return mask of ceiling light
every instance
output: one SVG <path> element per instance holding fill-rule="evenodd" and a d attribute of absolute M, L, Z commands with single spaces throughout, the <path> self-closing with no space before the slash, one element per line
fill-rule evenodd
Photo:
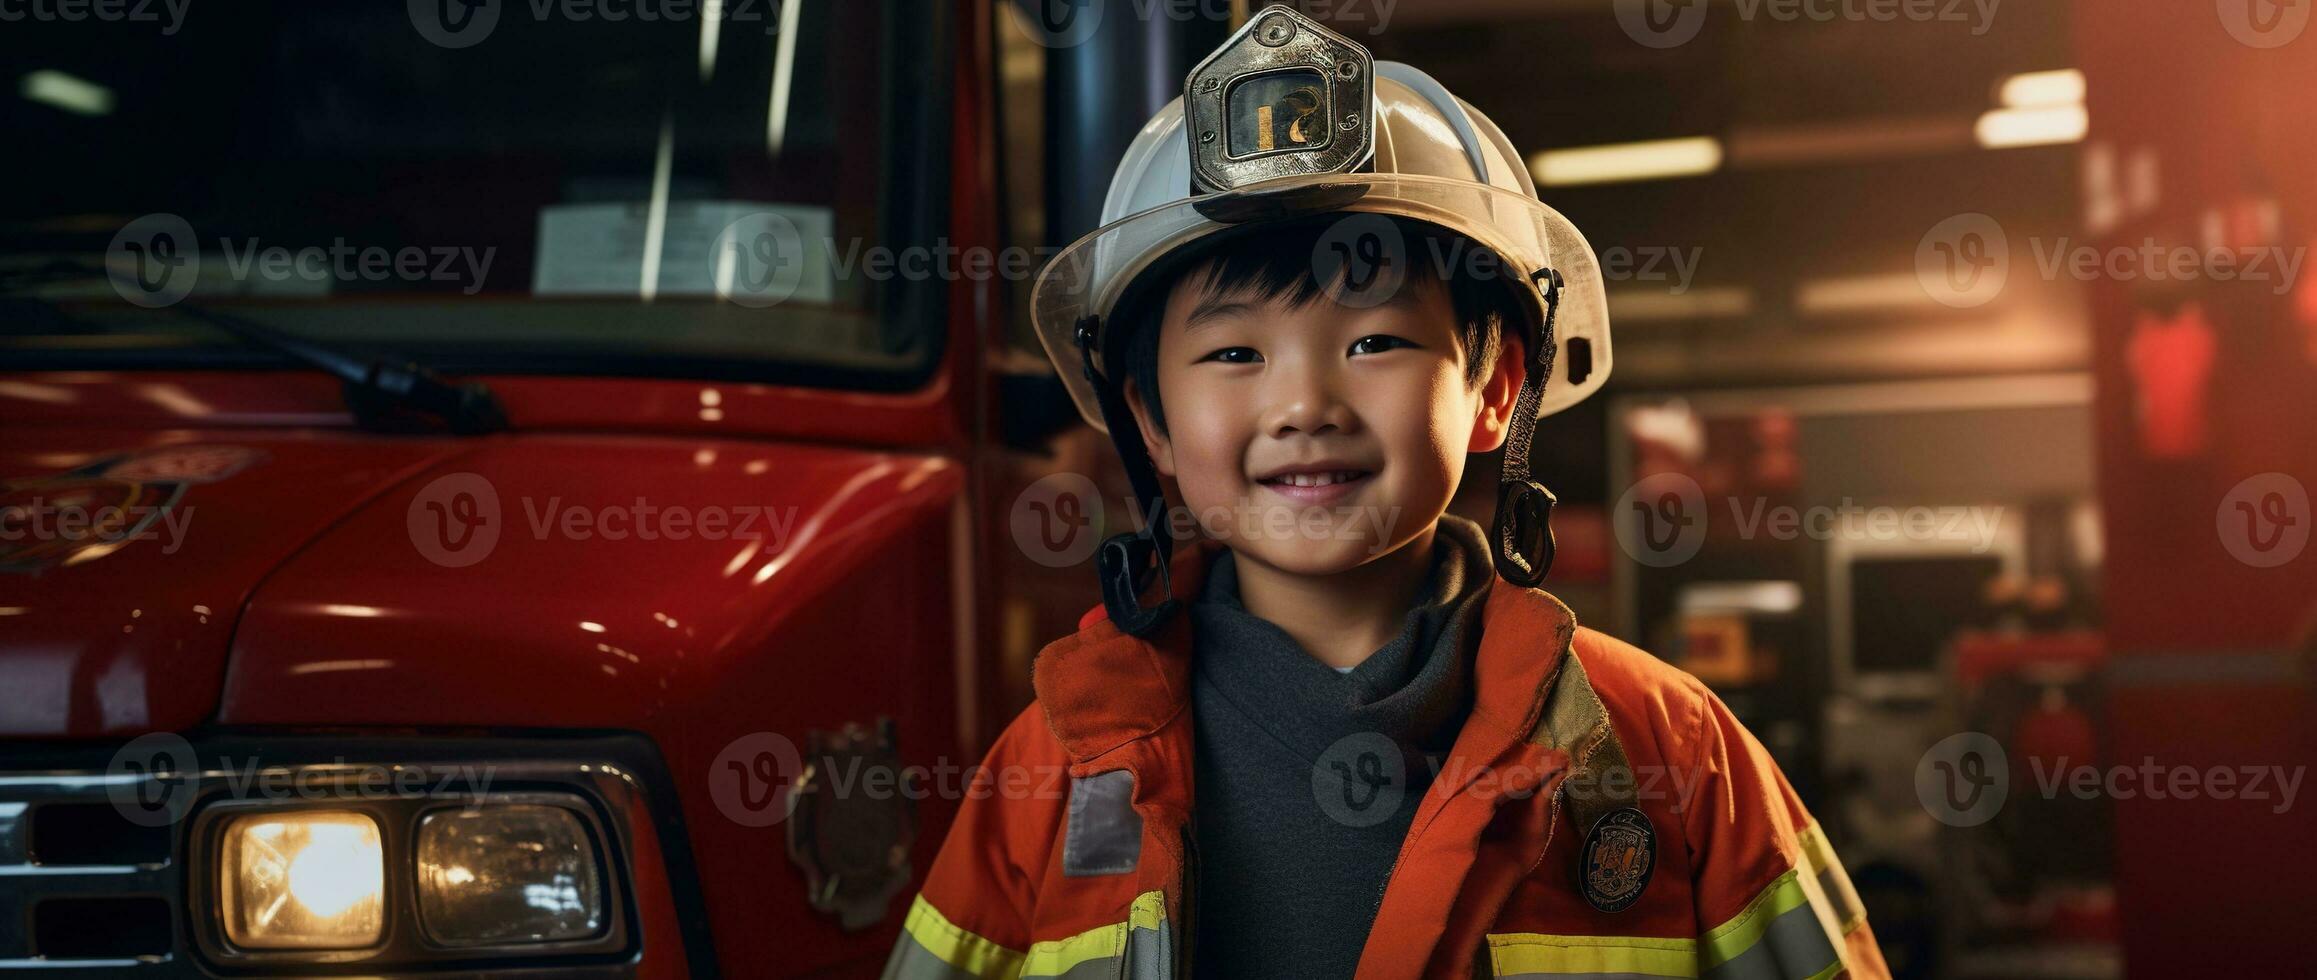
<path fill-rule="evenodd" d="M 1712 137 L 1686 138 L 1550 150 L 1532 155 L 1530 163 L 1535 179 L 1542 185 L 1559 186 L 1661 179 L 1709 174 L 1719 168 L 1723 157 L 1721 143 Z"/>

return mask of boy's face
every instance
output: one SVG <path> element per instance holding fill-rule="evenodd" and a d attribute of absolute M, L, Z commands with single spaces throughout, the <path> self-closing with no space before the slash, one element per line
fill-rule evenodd
<path fill-rule="evenodd" d="M 1428 533 L 1456 493 L 1467 455 L 1500 446 L 1520 379 L 1521 343 L 1509 333 L 1494 371 L 1472 385 L 1447 289 L 1430 282 L 1402 288 L 1391 302 L 1361 310 L 1323 298 L 1299 308 L 1248 289 L 1213 294 L 1194 272 L 1171 290 L 1160 325 L 1156 375 L 1168 432 L 1158 433 L 1138 399 L 1129 399 L 1157 468 L 1176 479 L 1185 502 L 1199 526 L 1243 556 L 1298 575 L 1328 575 L 1363 565 Z"/>

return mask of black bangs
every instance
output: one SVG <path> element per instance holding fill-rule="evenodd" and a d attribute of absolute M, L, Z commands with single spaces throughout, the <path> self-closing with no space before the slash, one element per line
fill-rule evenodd
<path fill-rule="evenodd" d="M 1268 223 L 1221 233 L 1177 251 L 1137 278 L 1114 308 L 1114 329 L 1123 329 L 1127 368 L 1157 429 L 1167 431 L 1157 392 L 1159 324 L 1169 295 L 1180 285 L 1191 284 L 1205 298 L 1244 294 L 1282 302 L 1298 310 L 1332 298 L 1357 267 L 1373 267 L 1377 256 L 1342 256 L 1331 261 L 1328 250 L 1349 249 L 1349 244 L 1328 240 L 1348 215 L 1333 213 Z M 1399 249 L 1387 252 L 1405 266 L 1400 295 L 1430 284 L 1446 285 L 1467 365 L 1466 381 L 1476 385 L 1490 374 L 1501 351 L 1504 325 L 1520 321 L 1507 287 L 1521 284 L 1521 271 L 1505 268 L 1488 249 L 1455 232 L 1415 219 L 1377 215 L 1397 229 Z"/>

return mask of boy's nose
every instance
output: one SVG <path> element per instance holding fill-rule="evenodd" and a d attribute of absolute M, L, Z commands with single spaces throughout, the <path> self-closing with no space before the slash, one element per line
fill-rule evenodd
<path fill-rule="evenodd" d="M 1295 434 L 1312 435 L 1353 430 L 1356 426 L 1356 416 L 1327 384 L 1316 381 L 1305 381 L 1282 386 L 1271 406 L 1264 421 L 1264 431 L 1276 438 Z"/>

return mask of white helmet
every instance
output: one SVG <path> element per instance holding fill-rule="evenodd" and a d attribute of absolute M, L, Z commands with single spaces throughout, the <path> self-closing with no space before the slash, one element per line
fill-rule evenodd
<path fill-rule="evenodd" d="M 1183 93 L 1146 123 L 1121 160 L 1107 194 L 1100 226 L 1055 257 L 1038 276 L 1032 300 L 1035 329 L 1085 419 L 1110 433 L 1142 505 L 1154 519 L 1165 500 L 1108 363 L 1123 356 L 1124 339 L 1109 327 L 1116 307 L 1141 276 L 1189 244 L 1271 221 L 1342 214 L 1315 248 L 1314 274 L 1322 283 L 1361 278 L 1357 262 L 1386 277 L 1405 274 L 1409 246 L 1394 219 L 1411 219 L 1442 228 L 1482 248 L 1470 255 L 1507 283 L 1526 340 L 1527 370 L 1508 438 L 1496 530 L 1498 571 L 1515 584 L 1535 586 L 1551 564 L 1550 492 L 1528 475 L 1528 450 L 1536 418 L 1570 407 L 1602 386 L 1612 364 L 1602 276 L 1590 247 L 1571 221 L 1541 203 L 1521 157 L 1494 122 L 1423 72 L 1402 63 L 1374 62 L 1364 47 L 1283 5 L 1263 9 L 1188 75 Z M 1151 519 L 1139 531 L 1106 541 L 1098 562 L 1111 621 L 1141 636 L 1166 620 L 1174 603 L 1142 606 L 1152 570 L 1164 575 L 1168 558 Z"/>
<path fill-rule="evenodd" d="M 1499 257 L 1516 280 L 1550 269 L 1562 280 L 1552 332 L 1559 351 L 1529 351 L 1558 369 L 1535 408 L 1538 417 L 1566 409 L 1592 394 L 1607 379 L 1612 361 L 1604 288 L 1594 253 L 1574 223 L 1541 202 L 1522 158 L 1494 122 L 1422 71 L 1400 62 L 1372 62 L 1362 47 L 1284 6 L 1262 10 L 1192 72 L 1185 90 L 1200 121 L 1200 143 L 1192 143 L 1183 97 L 1170 102 L 1144 125 L 1115 170 L 1098 227 L 1063 251 L 1038 276 L 1032 302 L 1036 330 L 1085 419 L 1105 427 L 1095 382 L 1083 371 L 1078 328 L 1089 315 L 1107 324 L 1116 304 L 1141 273 L 1182 247 L 1253 222 L 1313 213 L 1371 214 L 1417 219 L 1462 235 Z M 1277 148 L 1265 126 L 1256 126 L 1254 152 L 1232 157 L 1230 145 L 1253 118 L 1230 118 L 1243 77 L 1251 90 L 1286 80 L 1339 105 L 1365 97 L 1369 113 L 1310 113 L 1335 123 L 1308 148 Z M 1382 248 L 1404 247 L 1383 222 L 1345 221 L 1330 236 L 1383 232 Z M 1541 325 L 1545 295 L 1531 287 L 1522 292 Z M 1328 65 L 1327 84 L 1314 86 L 1317 65 Z M 1268 117 L 1272 100 L 1257 98 L 1252 108 Z M 1100 343 L 1092 352 L 1096 370 L 1105 371 Z"/>

